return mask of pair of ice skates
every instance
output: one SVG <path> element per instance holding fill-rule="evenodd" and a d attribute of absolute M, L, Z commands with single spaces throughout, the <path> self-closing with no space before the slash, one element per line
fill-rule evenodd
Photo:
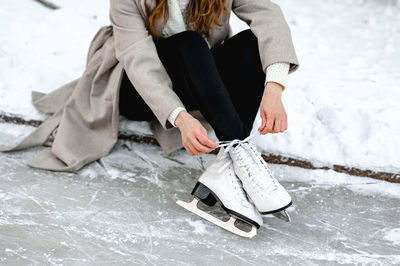
<path fill-rule="evenodd" d="M 286 221 L 290 222 L 290 217 L 285 209 L 289 207 L 292 202 L 289 194 L 273 176 L 260 154 L 249 140 L 258 135 L 252 135 L 243 140 L 238 140 L 219 142 L 220 149 L 215 159 L 212 163 L 200 177 L 191 194 L 195 197 L 191 203 L 178 200 L 177 204 L 207 220 L 231 232 L 241 236 L 250 238 L 256 235 L 258 229 L 263 223 L 262 214 L 273 214 L 277 217 Z M 199 201 L 209 206 L 213 206 L 218 202 L 225 211 L 232 217 L 227 221 L 223 221 L 199 209 L 197 205 Z M 237 219 L 251 226 L 251 231 L 246 231 L 236 226 Z"/>

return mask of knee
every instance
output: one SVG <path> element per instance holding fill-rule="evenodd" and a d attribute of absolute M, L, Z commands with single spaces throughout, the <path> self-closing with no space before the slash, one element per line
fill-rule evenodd
<path fill-rule="evenodd" d="M 245 29 L 247 30 L 243 30 L 243 31 L 238 33 L 240 36 L 241 34 L 243 38 L 253 41 L 257 40 L 257 38 L 253 32 L 252 33 L 251 29 Z"/>
<path fill-rule="evenodd" d="M 240 51 L 240 55 L 242 59 L 246 62 L 253 64 L 256 62 L 259 64 L 260 57 L 258 44 L 258 40 L 254 33 L 249 29 L 238 33 L 237 39 L 237 51 Z"/>
<path fill-rule="evenodd" d="M 243 48 L 249 48 L 243 50 L 253 51 L 258 49 L 258 45 L 257 38 L 253 32 L 249 29 L 248 29 L 238 33 L 238 34 L 243 46 L 245 47 Z M 255 48 L 257 49 L 254 49 Z"/>
<path fill-rule="evenodd" d="M 203 38 L 200 33 L 197 32 L 193 30 L 187 30 L 180 32 L 174 35 L 178 36 L 183 39 L 188 40 L 197 40 L 197 42 L 200 38 L 203 39 Z"/>
<path fill-rule="evenodd" d="M 177 44 L 181 46 L 181 48 L 189 48 L 193 49 L 204 48 L 206 47 L 208 50 L 208 46 L 205 39 L 204 38 L 201 34 L 195 31 L 191 30 L 187 30 L 179 33 L 175 34 L 178 40 Z"/>

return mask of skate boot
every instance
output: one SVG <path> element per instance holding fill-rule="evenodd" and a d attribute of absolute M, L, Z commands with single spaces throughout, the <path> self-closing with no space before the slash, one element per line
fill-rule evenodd
<path fill-rule="evenodd" d="M 252 135 L 243 140 L 234 140 L 229 143 L 225 142 L 226 149 L 232 158 L 234 170 L 236 174 L 242 182 L 244 190 L 253 202 L 257 209 L 262 214 L 271 214 L 290 223 L 290 215 L 284 210 L 292 204 L 291 197 L 281 184 L 278 182 L 272 174 L 266 163 L 250 140 L 250 139 L 258 135 Z"/>
<path fill-rule="evenodd" d="M 179 205 L 207 220 L 231 232 L 241 236 L 250 238 L 256 235 L 258 229 L 263 222 L 261 215 L 255 208 L 253 204 L 249 201 L 240 181 L 235 174 L 233 168 L 232 161 L 228 153 L 224 152 L 223 146 L 214 161 L 200 177 L 192 192 L 194 197 L 193 201 L 189 203 L 181 201 L 176 201 Z M 222 208 L 232 217 L 227 221 L 223 221 L 199 209 L 196 204 L 201 201 L 207 205 L 212 206 L 219 202 Z M 235 224 L 237 218 L 251 226 L 251 230 L 248 232 L 238 228 Z"/>

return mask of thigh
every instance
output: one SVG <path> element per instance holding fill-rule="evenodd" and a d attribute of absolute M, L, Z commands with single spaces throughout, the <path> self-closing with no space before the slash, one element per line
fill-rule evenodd
<path fill-rule="evenodd" d="M 166 38 L 162 38 L 154 41 L 157 50 L 158 56 L 170 78 L 172 83 L 172 88 L 184 105 L 187 110 L 193 110 L 198 109 L 196 99 L 190 91 L 192 86 L 191 81 L 188 75 L 187 69 L 185 69 L 185 64 L 183 63 L 181 55 L 179 50 L 180 48 L 180 38 L 184 37 L 184 32 L 172 35 Z"/>
<path fill-rule="evenodd" d="M 188 81 L 186 73 L 183 68 L 178 51 L 178 39 L 181 36 L 177 34 L 166 38 L 162 38 L 154 41 L 159 58 L 170 78 L 173 86 L 173 89 L 185 106 L 187 110 L 193 110 L 197 109 L 195 102 L 195 100 L 190 93 L 187 93 L 187 88 L 191 87 Z M 119 104 L 120 114 L 131 120 L 146 121 L 156 119 L 155 115 L 136 90 L 130 81 L 125 71 L 124 72 L 120 90 L 120 99 Z"/>
<path fill-rule="evenodd" d="M 258 109 L 264 91 L 265 73 L 262 68 L 256 36 L 249 29 L 241 32 L 224 41 L 222 44 L 215 46 L 211 49 L 220 75 L 224 82 L 234 104 L 241 118 L 247 125 L 251 127 Z"/>

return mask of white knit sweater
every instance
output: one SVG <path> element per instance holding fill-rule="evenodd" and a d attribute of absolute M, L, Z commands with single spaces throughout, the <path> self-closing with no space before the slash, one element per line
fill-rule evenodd
<path fill-rule="evenodd" d="M 186 30 L 186 26 L 183 19 L 187 10 L 188 5 L 190 0 L 168 0 L 169 14 L 169 18 L 163 30 L 163 36 L 169 36 Z M 266 79 L 264 85 L 268 82 L 275 82 L 281 84 L 284 88 L 289 70 L 289 63 L 283 62 L 273 64 L 267 67 L 266 72 Z M 179 112 L 186 109 L 182 106 L 183 107 L 178 107 L 172 111 L 167 120 L 176 128 L 175 120 Z"/>

